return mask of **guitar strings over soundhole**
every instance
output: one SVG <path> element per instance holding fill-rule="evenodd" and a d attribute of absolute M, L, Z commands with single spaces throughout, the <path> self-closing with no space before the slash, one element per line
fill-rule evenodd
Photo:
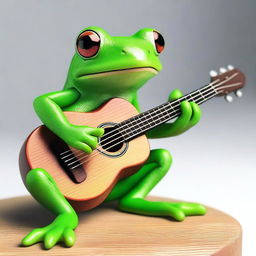
<path fill-rule="evenodd" d="M 99 144 L 100 148 L 98 150 L 102 153 L 111 157 L 121 156 L 122 155 L 126 152 L 128 145 L 128 143 L 124 142 L 123 139 L 122 134 L 113 126 L 114 125 L 110 126 L 106 124 L 102 124 L 102 125 L 98 127 L 104 128 L 105 132 L 103 136 L 99 138 Z"/>

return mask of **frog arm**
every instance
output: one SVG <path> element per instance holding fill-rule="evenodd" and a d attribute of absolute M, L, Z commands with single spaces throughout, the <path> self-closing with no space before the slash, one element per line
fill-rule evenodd
<path fill-rule="evenodd" d="M 186 131 L 198 123 L 201 117 L 201 111 L 198 105 L 194 102 L 182 101 L 180 105 L 181 109 L 181 115 L 172 123 L 165 123 L 156 127 L 151 130 L 149 130 L 146 134 L 148 138 L 162 138 L 174 136 L 178 135 Z M 182 97 L 182 93 L 178 90 L 177 89 L 173 91 L 172 92 L 169 97 L 169 101 L 171 101 L 179 98 Z"/>
<path fill-rule="evenodd" d="M 45 94 L 36 98 L 34 101 L 34 107 L 37 114 L 43 123 L 53 132 L 62 139 L 69 145 L 80 150 L 82 150 L 87 153 L 91 153 L 93 149 L 95 149 L 97 145 L 97 138 L 103 135 L 105 129 L 99 128 L 95 128 L 87 126 L 76 126 L 69 123 L 66 117 L 62 112 L 62 108 L 69 106 L 73 103 L 80 97 L 80 93 L 74 88 L 64 90 Z"/>
<path fill-rule="evenodd" d="M 48 93 L 35 98 L 34 103 L 33 101 L 34 108 L 38 116 L 45 125 L 52 131 L 58 135 L 61 133 L 61 129 L 69 124 L 69 123 L 65 115 L 63 113 L 61 109 L 68 106 L 75 102 L 80 96 L 79 92 L 75 88 L 70 88 L 70 89 L 59 91 Z"/>

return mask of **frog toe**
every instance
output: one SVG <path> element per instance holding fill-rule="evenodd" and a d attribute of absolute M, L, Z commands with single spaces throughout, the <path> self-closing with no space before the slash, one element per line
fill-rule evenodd
<path fill-rule="evenodd" d="M 75 236 L 75 232 L 70 228 L 66 228 L 63 233 L 63 240 L 66 246 L 69 247 L 73 246 L 75 242 L 76 238 Z"/>
<path fill-rule="evenodd" d="M 21 244 L 23 246 L 30 246 L 41 241 L 42 241 L 43 237 L 45 233 L 45 228 L 37 228 L 35 229 L 34 229 L 22 239 Z"/>
<path fill-rule="evenodd" d="M 44 245 L 45 249 L 51 249 L 54 245 L 60 241 L 63 231 L 63 228 L 59 226 L 57 226 L 49 230 L 46 234 L 44 238 Z"/>
<path fill-rule="evenodd" d="M 183 211 L 180 209 L 172 205 L 169 205 L 170 209 L 170 216 L 176 220 L 177 221 L 183 221 L 185 219 L 185 215 Z"/>
<path fill-rule="evenodd" d="M 192 203 L 182 202 L 181 204 L 180 202 L 178 208 L 182 209 L 182 210 L 186 216 L 198 215 L 202 215 L 206 214 L 206 209 L 203 205 L 196 203 Z"/>

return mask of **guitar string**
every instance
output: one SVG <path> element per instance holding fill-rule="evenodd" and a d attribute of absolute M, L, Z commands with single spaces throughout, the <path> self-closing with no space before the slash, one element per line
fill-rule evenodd
<path fill-rule="evenodd" d="M 70 169 L 74 169 L 80 166 L 81 166 L 92 158 L 102 153 L 98 151 L 93 154 L 88 155 L 86 154 L 82 157 L 81 158 L 76 160 L 71 163 L 68 164 L 68 166 L 72 165 L 76 163 L 79 163 L 76 165 L 71 167 Z M 207 98 L 202 99 L 198 104 L 200 104 L 205 101 L 211 98 L 212 97 L 216 96 L 216 94 L 212 92 L 208 94 L 211 95 Z M 121 143 L 125 142 L 126 141 L 120 141 L 116 143 L 117 144 L 112 145 L 106 149 L 102 151 L 105 152 L 109 149 L 115 146 L 116 146 Z M 173 118 L 178 115 L 175 112 L 173 116 L 174 117 L 170 117 Z M 84 161 L 80 162 L 81 160 L 85 159 Z M 132 138 L 134 135 L 131 136 L 131 137 Z M 86 159 L 91 158 L 88 160 Z M 207 94 L 206 98 L 208 96 Z"/>
<path fill-rule="evenodd" d="M 71 169 L 75 169 L 77 167 L 83 165 L 86 161 L 87 163 L 87 159 L 90 155 L 90 159 L 91 158 L 101 153 L 102 152 L 96 152 L 95 154 L 89 155 L 85 155 L 85 156 L 81 158 L 76 160 L 69 164 L 67 165 L 71 165 L 77 162 L 79 162 L 80 163 L 76 165 L 71 168 Z M 202 104 L 204 102 L 215 96 L 216 96 L 216 92 L 212 92 L 208 94 L 207 93 L 206 97 L 209 96 L 208 98 L 203 98 L 200 102 L 199 100 L 198 104 Z M 113 145 L 112 145 L 106 149 L 102 151 L 105 152 L 109 149 L 121 143 L 125 142 L 126 141 L 122 141 L 120 142 L 119 140 L 119 142 Z M 132 134 L 132 135 L 128 140 L 133 137 L 137 135 L 136 134 Z M 233 86 L 241 84 L 242 83 L 236 83 L 231 85 L 233 85 Z M 174 115 L 171 119 L 175 117 L 177 114 L 178 113 L 174 113 Z M 85 158 L 86 158 L 85 161 L 81 162 L 80 161 Z"/>
<path fill-rule="evenodd" d="M 77 159 L 74 161 L 68 164 L 69 165 L 67 166 L 72 165 L 77 162 L 80 163 L 80 162 L 82 159 L 90 157 L 90 158 L 98 154 L 97 151 L 96 153 L 89 156 L 87 154 L 83 154 L 85 155 L 79 159 Z M 126 142 L 121 140 L 122 141 L 119 141 L 115 144 L 101 151 L 105 152 L 109 149 L 123 142 Z M 168 112 L 168 120 L 169 120 L 177 116 L 178 116 L 178 114 L 175 109 L 176 114 L 175 112 L 174 115 L 169 116 L 171 115 Z M 216 91 L 211 93 L 205 96 L 211 95 L 210 96 L 210 97 L 214 96 L 218 93 Z M 107 146 L 107 144 L 115 142 L 115 141 L 120 139 L 121 138 L 117 138 L 106 144 Z M 132 133 L 132 137 L 136 136 L 140 134 L 140 132 L 136 134 Z M 200 105 L 203 101 L 204 103 L 204 98 L 199 100 Z M 144 127 L 142 127 L 142 132 L 144 132 Z M 126 140 L 130 139 L 130 137 L 128 138 L 126 138 Z M 76 166 L 72 167 L 74 168 L 78 166 L 76 164 Z M 157 127 L 158 123 L 155 123 Z M 152 129 L 154 126 L 150 128 Z M 214 93 L 213 94 L 213 95 L 210 94 Z M 96 149 L 98 149 L 97 147 Z M 100 151 L 99 153 L 101 153 Z M 78 165 L 79 167 L 79 163 Z M 207 98 L 206 99 L 207 101 Z"/>
<path fill-rule="evenodd" d="M 214 83 L 210 83 L 208 86 L 202 87 L 205 89 L 208 88 L 206 93 L 210 91 L 209 85 L 216 95 L 218 93 L 216 90 L 216 89 L 220 89 L 219 86 L 220 85 L 227 81 L 231 79 L 239 73 L 235 73 L 230 77 L 216 85 L 211 85 Z M 74 156 L 64 162 L 68 162 L 77 157 L 84 155 L 84 156 L 79 159 L 77 159 L 74 161 L 68 164 L 68 166 L 73 164 L 74 163 L 78 162 L 87 156 L 89 155 L 81 151 L 81 153 L 75 156 Z M 192 93 L 175 100 L 175 104 L 183 98 L 189 97 L 192 98 L 192 102 L 194 99 L 192 95 L 201 90 L 202 88 Z M 116 138 L 113 140 L 108 142 L 105 146 L 111 143 L 121 138 Z M 107 151 L 110 148 L 116 146 L 114 145 L 110 147 L 103 151 Z M 177 106 L 179 111 L 179 108 L 180 104 L 177 105 L 173 107 L 176 108 Z M 167 111 L 167 115 L 163 116 L 165 117 L 170 114 Z M 176 112 L 177 111 L 173 109 L 171 105 L 170 107 Z M 114 136 L 109 136 L 108 139 L 112 137 Z M 201 93 L 201 96 L 199 97 L 204 97 Z M 122 142 L 119 142 L 116 144 L 117 145 Z M 227 86 L 225 86 L 221 88 L 225 88 Z M 91 158 L 94 155 L 90 155 Z M 236 85 L 237 84 L 233 84 L 232 86 Z M 167 107 L 169 107 L 168 104 Z M 159 119 L 157 119 L 158 121 L 159 121 Z M 135 124 L 138 125 L 138 124 L 139 123 Z M 171 119 L 173 118 L 172 116 Z M 160 122 L 161 120 L 160 118 Z M 134 121 L 136 121 L 135 119 Z M 103 139 L 102 141 L 104 141 Z M 98 149 L 97 147 L 96 149 Z M 73 155 L 73 152 L 72 153 Z M 97 152 L 96 153 L 97 155 Z"/>
<path fill-rule="evenodd" d="M 177 99 L 179 102 L 173 101 L 171 102 L 176 104 L 171 104 L 174 106 L 169 106 L 167 105 L 165 108 L 161 109 L 160 108 L 155 111 L 153 111 L 153 114 L 158 114 L 163 112 L 164 111 L 166 112 L 165 116 L 162 114 L 164 116 L 160 117 L 162 118 L 171 114 L 166 111 L 166 107 L 171 108 L 172 110 L 177 111 L 175 110 L 174 110 L 176 107 L 180 107 L 180 104 L 177 105 L 176 103 L 180 103 L 180 101 L 189 97 L 192 98 L 192 102 L 194 99 L 193 94 L 196 94 L 196 90 L 195 92 Z M 84 154 L 84 152 L 81 152 L 81 153 L 71 157 L 65 160 L 64 162 L 68 162 Z M 133 128 L 129 125 L 133 124 L 138 125 L 138 124 L 135 119 L 131 122 L 121 127 L 123 128 L 127 126 L 127 128 Z M 112 135 L 106 139 L 101 140 L 101 143 L 115 136 L 117 134 L 114 134 Z M 70 149 L 71 153 L 61 158 L 63 160 L 69 156 L 74 154 L 73 153 Z M 142 118 L 146 118 L 149 114 L 145 114 Z M 105 146 L 113 142 L 114 141 L 109 141 Z M 201 97 L 203 96 L 197 95 L 196 95 L 197 97 Z M 150 118 L 154 121 L 151 115 L 150 116 Z M 161 120 L 157 118 L 156 121 L 157 121 Z M 113 133 L 113 131 L 112 130 L 109 134 Z M 78 150 L 74 152 L 77 152 L 81 150 Z M 169 102 L 168 102 L 164 104 L 168 104 Z M 206 92 L 208 91 L 210 90 L 206 90 Z M 210 86 L 209 84 L 207 87 Z M 117 137 L 115 140 L 118 139 Z M 205 89 L 207 88 L 205 87 L 204 87 Z M 116 131 L 116 130 L 117 129 L 113 130 Z"/>
<path fill-rule="evenodd" d="M 200 104 L 207 100 L 208 100 L 213 97 L 216 96 L 217 93 L 216 92 L 212 92 L 205 95 L 207 98 L 204 98 L 197 103 Z M 70 169 L 74 169 L 77 168 L 77 167 L 82 165 L 86 162 L 87 162 L 87 159 L 84 160 L 86 161 L 81 162 L 80 161 L 85 157 L 81 158 L 69 164 L 69 165 L 73 164 L 77 162 L 79 162 L 79 164 L 75 166 L 74 166 Z M 117 145 L 123 142 L 126 142 L 124 141 L 120 142 L 119 142 L 114 145 L 111 146 L 105 150 L 104 150 L 106 153 L 107 149 L 108 149 Z M 95 154 L 91 155 L 90 155 L 90 159 L 91 158 L 101 153 L 102 152 L 96 152 Z M 178 113 L 174 113 L 174 118 L 175 116 Z M 238 84 L 236 83 L 237 84 L 233 84 L 233 86 Z M 85 155 L 88 157 L 89 155 Z M 134 135 L 133 133 L 132 138 Z M 224 88 L 226 87 L 221 87 Z M 240 82 L 239 84 L 241 84 Z"/>
<path fill-rule="evenodd" d="M 193 95 L 196 94 L 202 89 L 206 90 L 205 92 L 212 89 L 214 90 L 213 86 L 212 85 L 217 82 L 219 81 L 217 80 L 213 82 L 202 88 L 195 91 L 190 94 L 183 96 L 180 98 L 170 102 L 165 103 L 157 107 L 165 106 L 163 105 L 165 104 L 169 104 L 164 107 L 170 108 L 178 106 L 176 105 L 177 102 L 179 107 L 181 101 L 187 97 L 189 97 L 193 98 Z M 59 154 L 62 155 L 66 153 L 71 152 L 71 153 L 64 156 L 60 159 L 64 159 L 71 155 L 73 155 L 73 152 L 77 152 L 82 150 L 76 150 L 72 151 L 69 149 Z M 125 125 L 121 128 L 125 128 L 127 126 L 129 129 L 129 125 L 130 125 L 137 121 L 135 120 L 132 121 L 132 122 Z M 105 139 L 104 139 L 100 142 L 103 142 L 115 136 L 117 134 L 114 134 L 109 137 Z M 157 109 L 157 112 L 153 112 L 156 113 L 161 113 L 162 111 L 166 111 L 166 109 Z M 108 135 L 113 133 L 118 130 L 118 126 L 117 129 L 115 129 L 108 134 Z M 145 117 L 145 118 L 150 115 L 150 113 L 146 113 L 143 117 Z M 84 153 L 83 152 L 78 155 L 76 156 L 79 156 Z M 68 160 L 65 161 L 65 162 L 70 160 L 70 159 L 74 158 L 76 157 L 73 157 Z M 173 106 L 169 105 L 171 102 Z M 133 116 L 132 118 L 134 118 Z"/>
<path fill-rule="evenodd" d="M 105 167 L 101 165 L 100 164 L 101 167 L 98 166 L 98 165 L 94 166 L 98 169 L 100 168 L 101 169 Z M 59 176 L 59 182 L 61 182 L 65 179 L 61 177 L 63 176 Z M 199 102 L 197 103 L 200 104 L 204 102 L 205 101 L 207 100 L 203 99 Z M 93 181 L 95 180 L 95 177 L 91 177 L 90 180 Z M 104 155 L 103 154 L 99 154 L 98 157 L 103 157 Z M 102 162 L 100 161 L 98 161 L 94 164 Z M 74 189 L 76 188 L 75 186 Z M 102 175 L 102 172 L 101 173 Z"/>
<path fill-rule="evenodd" d="M 180 101 L 189 97 L 193 99 L 193 95 L 196 94 L 198 93 L 196 92 L 200 92 L 200 95 L 203 97 L 201 90 L 206 90 L 206 92 L 211 89 L 213 89 L 216 93 L 216 86 L 218 86 L 228 81 L 237 75 L 239 73 L 236 73 L 231 76 L 225 79 L 225 80 L 214 86 L 213 87 L 214 83 L 215 83 L 219 81 L 219 79 L 214 81 L 206 86 L 195 91 L 176 100 L 171 102 L 167 102 L 165 107 L 172 108 L 172 103 L 176 108 L 175 103 L 181 104 L 180 103 Z M 72 157 L 66 160 L 64 161 L 67 162 L 68 162 L 75 158 L 80 156 L 84 154 L 84 152 L 79 153 L 77 156 L 74 156 L 73 154 L 80 151 L 75 149 L 73 153 L 73 151 L 69 149 L 64 152 L 60 153 L 60 155 L 65 154 L 63 153 L 71 152 L 60 159 L 64 159 L 68 157 L 69 156 L 71 156 Z M 160 109 L 158 108 L 165 105 L 164 103 L 157 108 L 157 113 L 159 110 L 161 114 L 162 111 L 165 111 L 166 113 L 166 109 Z M 117 134 L 113 134 L 112 136 L 106 138 L 101 141 L 102 143 L 104 140 L 108 140 L 116 135 Z M 134 120 L 129 124 L 123 126 L 123 128 L 126 126 L 138 121 L 133 117 Z M 109 134 L 116 132 L 118 130 L 118 126 L 116 129 L 112 130 Z M 143 116 L 145 117 L 149 114 L 152 119 L 154 121 L 152 117 L 150 112 Z M 109 141 L 106 145 L 113 142 Z M 230 86 L 226 86 L 226 88 L 228 87 Z M 153 112 L 154 113 L 155 113 L 154 109 Z M 235 83 L 233 86 L 236 85 Z M 135 124 L 138 125 L 138 123 Z"/>
<path fill-rule="evenodd" d="M 213 87 L 214 83 L 215 83 L 219 81 L 219 79 L 214 81 L 210 83 L 206 86 L 195 91 L 190 94 L 184 96 L 178 99 L 171 102 L 166 102 L 167 106 L 165 107 L 173 107 L 168 105 L 171 103 L 173 104 L 178 102 L 180 105 L 180 100 L 185 98 L 189 96 L 189 97 L 193 97 L 193 94 L 195 94 L 199 91 L 202 96 L 201 91 L 202 89 L 206 89 L 206 88 L 215 90 L 216 93 L 216 89 L 215 86 L 218 86 L 223 83 L 226 82 L 231 79 L 239 73 L 236 73 L 231 76 L 225 79 L 225 80 L 218 84 L 214 86 Z M 59 154 L 62 155 L 69 152 L 71 153 L 69 154 L 68 154 L 61 158 L 61 159 L 65 159 L 66 158 L 74 153 L 81 151 L 81 150 L 76 149 L 73 151 L 69 149 Z M 118 130 L 118 126 L 116 129 L 112 130 L 109 134 L 113 133 Z M 128 125 L 133 124 L 131 123 L 136 122 L 136 120 L 133 120 L 130 124 L 124 125 L 123 128 Z M 117 134 L 113 134 L 113 135 L 105 139 L 106 140 L 110 139 L 110 138 L 115 136 Z M 69 159 L 64 162 L 66 162 L 70 161 L 72 159 L 76 157 L 74 156 Z M 166 111 L 165 109 L 157 109 L 157 113 L 160 110 L 160 114 L 162 110 Z M 84 152 L 81 153 L 76 156 L 81 156 Z M 143 117 L 146 117 L 146 115 L 150 115 L 151 117 L 150 112 Z M 158 107 L 163 106 L 166 104 L 163 104 Z M 101 142 L 102 142 L 105 140 L 103 139 Z M 111 143 L 110 141 L 109 143 Z M 209 87 L 211 88 L 208 88 Z"/>
<path fill-rule="evenodd" d="M 134 128 L 136 126 L 137 126 L 144 120 L 140 120 L 140 123 L 139 123 L 137 119 L 133 120 L 127 124 L 122 126 L 122 127 L 123 128 L 127 127 L 125 131 L 122 129 L 121 131 L 118 129 L 113 130 L 116 131 L 121 135 L 122 138 L 122 135 L 125 139 L 124 135 L 125 136 L 131 132 L 127 130 L 129 129 L 130 130 Z M 169 117 L 167 116 L 171 114 L 167 112 L 166 107 L 161 109 L 160 108 L 152 111 L 152 114 L 161 114 L 160 118 L 162 118 Z M 82 152 L 65 160 L 64 159 L 71 155 L 73 155 L 73 152 L 71 151 L 72 153 L 65 156 L 61 158 L 64 162 L 68 162 L 75 158 L 79 157 L 85 153 L 83 152 Z M 114 133 L 113 135 L 107 137 L 107 139 L 104 139 L 100 141 L 102 145 L 103 142 L 108 140 L 114 137 L 118 134 Z M 158 118 L 158 116 L 154 119 L 150 113 L 150 121 L 152 118 L 152 122 L 162 120 Z M 180 104 L 171 106 L 171 109 L 175 111 L 177 111 L 176 107 L 180 107 Z M 148 120 L 147 119 L 149 114 L 142 116 L 142 118 L 145 118 L 146 123 L 149 124 L 150 124 Z M 107 146 L 109 144 L 113 142 L 114 141 L 109 141 L 103 146 Z M 107 134 L 107 135 L 111 134 L 114 132 L 112 131 Z M 142 127 L 141 125 L 137 128 L 139 129 Z M 118 138 L 114 138 L 114 140 L 118 139 L 120 136 Z M 192 100 L 194 100 L 194 99 L 191 95 Z M 170 110 L 168 106 L 168 111 L 170 111 Z M 77 153 L 79 151 L 78 149 Z M 187 96 L 186 99 L 188 98 Z"/>
<path fill-rule="evenodd" d="M 217 80 L 213 82 L 202 88 L 195 91 L 191 93 L 191 95 L 198 92 L 198 91 L 202 89 L 206 89 L 208 87 L 212 87 L 210 86 L 217 82 L 219 81 Z M 161 106 L 168 103 L 177 103 L 175 102 L 183 98 L 184 97 L 186 96 L 184 96 L 180 98 L 170 102 L 165 103 L 161 105 L 159 106 Z M 60 155 L 62 155 L 71 151 L 72 150 L 67 150 L 65 151 L 60 153 Z M 65 155 L 62 159 L 63 159 L 70 155 L 69 153 L 69 155 Z M 115 130 L 112 131 L 108 134 L 114 133 L 112 132 L 116 131 L 116 128 Z M 129 124 L 122 126 L 124 127 L 128 125 Z M 144 116 L 149 115 L 148 113 Z M 111 137 L 106 138 L 108 139 Z M 104 141 L 103 139 L 102 142 Z M 81 150 L 76 150 L 79 151 Z"/>
<path fill-rule="evenodd" d="M 223 89 L 235 86 L 241 85 L 243 83 L 240 82 L 238 82 L 227 86 L 221 87 L 219 88 Z"/>

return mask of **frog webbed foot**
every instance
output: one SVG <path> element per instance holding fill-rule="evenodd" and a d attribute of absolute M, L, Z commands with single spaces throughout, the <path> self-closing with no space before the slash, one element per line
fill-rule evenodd
<path fill-rule="evenodd" d="M 49 249 L 59 242 L 64 242 L 64 244 L 68 247 L 72 247 L 75 242 L 75 233 L 73 230 L 72 226 L 70 224 L 70 218 L 74 218 L 69 214 L 65 213 L 60 215 L 51 223 L 51 224 L 41 228 L 37 228 L 32 230 L 29 234 L 24 237 L 21 243 L 24 246 L 29 246 L 39 242 L 43 242 L 44 244 L 45 249 Z"/>

